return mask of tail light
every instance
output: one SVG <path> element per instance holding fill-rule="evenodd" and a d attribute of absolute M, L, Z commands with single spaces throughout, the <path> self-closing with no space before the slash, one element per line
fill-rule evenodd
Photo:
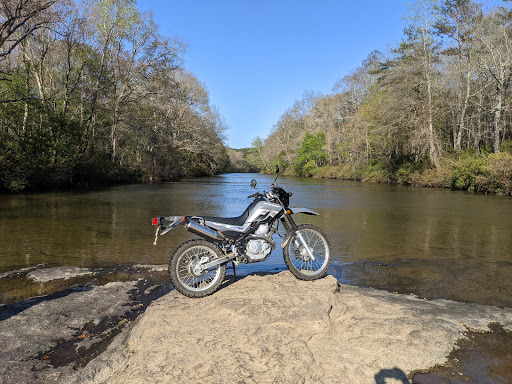
<path fill-rule="evenodd" d="M 159 225 L 159 219 L 158 217 L 156 218 L 152 218 L 152 225 Z"/>

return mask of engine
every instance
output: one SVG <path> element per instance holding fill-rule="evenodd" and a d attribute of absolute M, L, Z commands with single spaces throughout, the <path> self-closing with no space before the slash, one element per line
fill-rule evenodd
<path fill-rule="evenodd" d="M 246 247 L 246 255 L 250 260 L 252 262 L 260 261 L 264 259 L 269 255 L 272 250 L 272 246 L 268 241 L 257 239 L 253 239 L 248 241 Z M 267 236 L 270 231 L 269 224 L 260 224 L 258 228 L 255 232 L 255 235 L 263 236 Z"/>

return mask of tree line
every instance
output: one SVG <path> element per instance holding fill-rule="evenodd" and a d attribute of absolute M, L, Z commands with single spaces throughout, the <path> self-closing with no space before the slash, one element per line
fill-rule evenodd
<path fill-rule="evenodd" d="M 84 186 L 116 182 L 172 180 L 183 177 L 220 173 L 228 165 L 229 158 L 223 143 L 226 124 L 216 108 L 211 105 L 206 86 L 184 67 L 183 56 L 186 47 L 181 41 L 161 36 L 151 14 L 139 10 L 134 0 L 0 0 L 0 146 L 0 189 L 14 191 L 55 186 Z"/>
<path fill-rule="evenodd" d="M 332 94 L 324 95 L 309 92 L 282 114 L 267 139 L 255 138 L 251 150 L 257 157 L 253 164 L 265 171 L 271 171 L 276 163 L 290 174 L 306 176 L 335 177 L 373 181 L 451 187 L 508 194 L 512 193 L 512 134 L 511 130 L 512 28 L 511 2 L 506 0 L 499 6 L 488 10 L 474 0 L 416 0 L 410 7 L 402 41 L 388 52 L 372 51 L 357 69 L 343 77 L 334 85 Z"/>

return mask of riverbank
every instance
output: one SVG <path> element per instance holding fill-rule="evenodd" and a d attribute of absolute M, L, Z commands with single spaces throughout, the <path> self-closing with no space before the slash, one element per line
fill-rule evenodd
<path fill-rule="evenodd" d="M 419 187 L 430 187 L 456 189 L 474 192 L 502 195 L 512 195 L 512 155 L 504 152 L 496 154 L 489 154 L 476 157 L 470 155 L 457 157 L 453 156 L 441 158 L 439 168 L 432 168 L 423 163 L 406 162 L 402 163 L 395 163 L 391 161 L 376 160 L 358 166 L 350 165 L 327 165 L 319 167 L 314 167 L 307 171 L 303 170 L 302 176 L 320 178 L 407 185 Z M 283 175 L 296 175 L 293 170 L 284 170 Z"/>
<path fill-rule="evenodd" d="M 298 281 L 288 271 L 264 276 L 251 275 L 237 281 L 228 280 L 218 293 L 203 299 L 189 299 L 174 291 L 164 295 L 162 285 L 152 285 L 142 279 L 123 282 L 111 282 L 101 286 L 78 286 L 58 294 L 28 300 L 15 306 L 1 307 L 0 338 L 4 346 L 0 360 L 1 382 L 132 383 L 154 382 L 207 383 L 229 382 L 384 383 L 389 379 L 405 383 L 456 383 L 469 378 L 485 378 L 484 382 L 497 383 L 512 379 L 512 373 L 508 364 L 511 352 L 512 310 L 443 300 L 427 301 L 410 295 L 394 294 L 374 289 L 340 284 L 331 276 L 312 282 Z M 51 276 L 59 276 L 60 270 L 37 269 L 35 277 L 46 280 Z M 144 305 L 140 298 L 160 290 L 158 299 Z M 83 277 L 84 270 L 77 270 L 77 278 Z M 493 355 L 489 355 L 489 344 L 494 345 Z M 142 272 L 150 274 L 150 270 L 137 267 Z"/>
<path fill-rule="evenodd" d="M 512 154 L 505 152 L 494 154 L 482 154 L 478 156 L 472 154 L 452 155 L 439 158 L 439 168 L 433 168 L 424 162 L 392 161 L 377 159 L 357 166 L 353 164 L 341 164 L 305 167 L 298 173 L 296 169 L 282 169 L 283 175 L 382 183 L 408 185 L 418 187 L 446 188 L 501 195 L 512 195 Z M 38 181 L 34 183 L 12 183 L 8 186 L 0 184 L 0 193 L 63 191 L 87 191 L 107 188 L 116 185 L 152 183 L 163 181 L 178 181 L 201 177 L 210 177 L 215 174 L 198 170 L 166 178 L 148 178 L 139 173 L 131 171 L 109 161 L 100 164 L 87 163 L 73 176 L 68 176 L 67 181 L 59 183 L 54 180 Z M 268 172 L 246 162 L 233 159 L 231 163 L 225 166 L 223 171 L 216 174 L 257 172 L 272 174 L 273 168 L 268 169 Z"/>
<path fill-rule="evenodd" d="M 320 178 L 342 179 L 359 181 L 408 185 L 420 187 L 429 187 L 458 189 L 473 192 L 487 193 L 501 195 L 512 195 L 512 155 L 505 153 L 493 154 L 478 156 L 447 157 L 440 159 L 440 166 L 436 168 L 427 167 L 423 164 L 408 162 L 400 164 L 394 164 L 390 162 L 378 161 L 371 162 L 357 167 L 339 165 L 325 166 L 316 168 L 310 172 L 309 176 Z"/>

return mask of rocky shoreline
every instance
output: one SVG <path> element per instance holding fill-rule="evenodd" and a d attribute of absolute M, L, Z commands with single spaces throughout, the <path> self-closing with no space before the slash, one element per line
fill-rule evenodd
<path fill-rule="evenodd" d="M 189 299 L 176 292 L 165 282 L 163 266 L 154 270 L 149 266 L 131 266 L 123 271 L 139 277 L 125 281 L 114 281 L 98 285 L 75 285 L 67 289 L 0 307 L 0 383 L 7 383 L 142 383 L 146 382 L 213 383 L 461 383 L 470 378 L 478 382 L 502 383 L 512 379 L 508 362 L 512 356 L 512 309 L 461 303 L 445 300 L 425 300 L 412 296 L 340 284 L 331 276 L 312 282 L 299 281 L 287 272 L 262 276 L 251 275 L 236 281 L 230 280 L 214 295 L 201 299 Z M 72 279 L 97 279 L 106 271 L 66 270 L 40 268 L 25 272 L 32 279 L 51 280 L 50 276 Z M 486 356 L 492 346 L 493 356 Z"/>
<path fill-rule="evenodd" d="M 149 266 L 135 265 L 93 269 L 73 267 L 49 268 L 43 265 L 33 267 L 1 274 L 0 281 L 14 280 L 10 285 L 19 285 L 26 288 L 21 291 L 14 290 L 13 297 L 2 297 L 6 304 L 0 306 L 0 383 L 30 383 L 65 382 L 90 361 L 103 352 L 117 335 L 129 327 L 136 318 L 143 313 L 152 301 L 172 290 L 167 281 L 166 266 Z M 25 297 L 37 292 L 41 295 L 28 298 Z M 23 300 L 10 303 L 19 298 Z"/>

